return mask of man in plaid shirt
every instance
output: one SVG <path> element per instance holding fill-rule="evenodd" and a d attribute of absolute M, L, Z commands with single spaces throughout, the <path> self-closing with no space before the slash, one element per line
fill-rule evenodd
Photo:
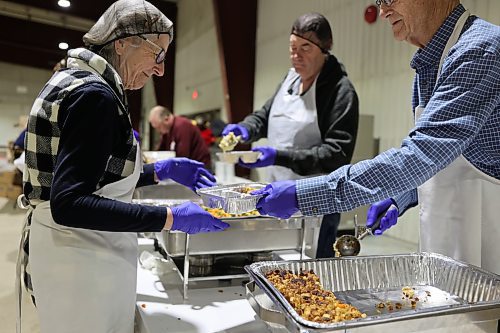
<path fill-rule="evenodd" d="M 306 215 L 319 215 L 345 211 L 381 200 L 370 209 L 367 225 L 371 226 L 378 218 L 382 218 L 379 234 L 396 222 L 397 216 L 419 203 L 421 210 L 421 250 L 441 253 L 473 264 L 500 274 L 500 262 L 495 254 L 500 253 L 500 225 L 497 220 L 500 210 L 497 202 L 500 197 L 500 138 L 499 134 L 500 113 L 500 28 L 471 14 L 456 0 L 378 0 L 380 15 L 391 25 L 395 38 L 420 47 L 410 62 L 416 73 L 413 91 L 413 105 L 415 117 L 415 126 L 403 141 L 400 148 L 389 149 L 372 159 L 342 167 L 328 175 L 295 181 L 275 182 L 260 192 L 268 195 L 257 204 L 261 213 L 285 218 L 297 210 Z"/>

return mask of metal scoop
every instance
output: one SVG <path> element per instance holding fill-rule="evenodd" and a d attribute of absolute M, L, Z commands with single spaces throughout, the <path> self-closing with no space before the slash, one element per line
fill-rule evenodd
<path fill-rule="evenodd" d="M 373 234 L 372 232 L 380 226 L 380 222 L 383 214 L 381 214 L 371 228 L 361 227 L 358 226 L 357 215 L 354 216 L 355 232 L 355 236 L 349 235 L 344 235 L 338 238 L 334 244 L 333 249 L 337 257 L 348 256 L 356 256 L 360 253 L 361 247 L 360 241 L 364 238 L 369 234 Z"/>

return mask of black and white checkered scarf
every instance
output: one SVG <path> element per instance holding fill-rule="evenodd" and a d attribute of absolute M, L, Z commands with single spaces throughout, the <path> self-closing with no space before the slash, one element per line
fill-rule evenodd
<path fill-rule="evenodd" d="M 137 143 L 133 135 L 125 94 L 121 79 L 117 73 L 104 58 L 84 48 L 80 48 L 68 51 L 68 68 L 56 72 L 43 88 L 33 104 L 29 118 L 26 139 L 26 165 L 23 176 L 24 188 L 24 194 L 33 205 L 41 201 L 49 200 L 55 165 L 57 158 L 61 129 L 57 123 L 60 104 L 73 89 L 89 83 L 98 82 L 106 84 L 114 94 L 116 102 L 119 106 L 119 115 L 126 124 L 130 124 L 130 133 L 127 133 L 127 143 L 118 150 L 112 152 L 108 159 L 105 171 L 98 183 L 96 190 L 105 185 L 126 177 L 133 173 L 136 157 Z"/>

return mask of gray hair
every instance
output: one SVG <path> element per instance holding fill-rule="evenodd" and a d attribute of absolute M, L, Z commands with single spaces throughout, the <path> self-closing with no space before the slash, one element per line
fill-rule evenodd
<path fill-rule="evenodd" d="M 102 57 L 114 68 L 118 68 L 119 62 L 119 57 L 114 46 L 114 42 L 109 42 L 111 43 L 106 44 L 100 48 L 95 51 Z M 131 45 L 134 47 L 139 47 L 143 40 L 136 36 L 126 37 L 132 39 Z M 160 37 L 156 34 L 145 34 L 144 37 L 150 40 Z"/>
<path fill-rule="evenodd" d="M 114 43 L 109 43 L 105 45 L 97 52 L 97 53 L 107 61 L 113 68 L 117 69 L 119 64 L 119 58 L 117 53 L 116 52 L 115 48 Z"/>
<path fill-rule="evenodd" d="M 161 105 L 157 105 L 150 110 L 150 115 L 153 114 L 161 120 L 162 120 L 172 115 L 173 113 L 166 107 Z"/>

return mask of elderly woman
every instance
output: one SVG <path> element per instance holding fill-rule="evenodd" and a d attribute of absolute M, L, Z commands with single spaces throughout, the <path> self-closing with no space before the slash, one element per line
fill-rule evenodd
<path fill-rule="evenodd" d="M 228 225 L 214 218 L 193 202 L 171 208 L 143 206 L 130 203 L 135 187 L 169 178 L 193 189 L 212 185 L 213 177 L 200 163 L 186 159 L 171 159 L 143 166 L 137 141 L 134 137 L 125 98 L 125 89 L 141 89 L 152 75 L 163 76 L 165 54 L 173 36 L 172 22 L 155 7 L 146 1 L 134 0 L 120 0 L 112 5 L 83 38 L 86 47 L 68 51 L 67 68 L 56 72 L 39 94 L 30 113 L 26 143 L 26 166 L 24 174 L 24 202 L 29 203 L 27 222 L 30 226 L 29 243 L 30 276 L 25 272 L 24 281 L 28 288 L 31 281 L 42 333 L 74 332 L 114 332 L 133 333 L 136 292 L 137 232 L 157 232 L 163 229 L 177 230 L 192 233 L 224 230 Z M 19 263 L 26 263 L 27 257 L 21 258 Z M 23 246 L 26 253 L 28 243 L 24 242 Z"/>

